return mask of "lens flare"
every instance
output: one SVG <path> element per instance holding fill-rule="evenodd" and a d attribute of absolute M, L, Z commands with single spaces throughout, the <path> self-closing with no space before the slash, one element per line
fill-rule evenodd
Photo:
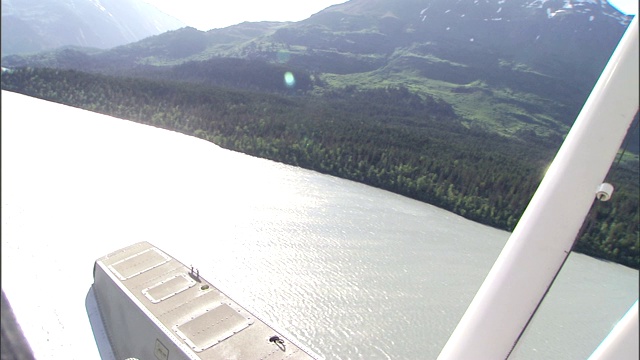
<path fill-rule="evenodd" d="M 289 72 L 286 72 L 284 75 L 284 81 L 286 86 L 290 88 L 294 87 L 295 85 L 295 79 L 293 73 Z"/>

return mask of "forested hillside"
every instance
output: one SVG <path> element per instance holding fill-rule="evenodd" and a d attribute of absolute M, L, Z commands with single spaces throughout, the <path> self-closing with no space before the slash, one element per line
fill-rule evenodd
<path fill-rule="evenodd" d="M 424 201 L 494 227 L 511 230 L 521 215 L 560 143 L 534 137 L 531 141 L 506 137 L 477 128 L 466 126 L 449 103 L 427 95 L 418 95 L 401 86 L 365 90 L 353 87 L 337 88 L 314 95 L 265 93 L 226 89 L 204 84 L 99 75 L 70 70 L 21 68 L 2 74 L 2 89 L 13 91 L 200 137 L 227 148 L 361 182 Z M 638 164 L 637 157 L 621 161 L 610 180 L 617 189 L 613 202 L 597 204 L 576 249 L 587 254 L 639 268 Z"/>

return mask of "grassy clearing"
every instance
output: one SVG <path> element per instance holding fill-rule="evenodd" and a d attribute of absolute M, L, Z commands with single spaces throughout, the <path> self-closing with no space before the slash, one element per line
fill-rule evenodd
<path fill-rule="evenodd" d="M 319 77 L 331 88 L 343 88 L 347 86 L 354 86 L 365 89 L 367 88 L 403 86 L 419 94 L 427 94 L 446 101 L 453 106 L 457 114 L 464 118 L 464 122 L 469 126 L 476 126 L 497 132 L 503 135 L 512 136 L 523 130 L 531 130 L 537 135 L 542 137 L 562 135 L 568 131 L 568 127 L 552 116 L 541 111 L 560 105 L 531 94 L 513 91 L 507 88 L 492 88 L 482 81 L 477 80 L 465 85 L 460 85 L 439 80 L 435 80 L 422 77 L 415 71 L 385 68 L 369 72 L 345 75 L 329 74 L 323 74 Z"/>

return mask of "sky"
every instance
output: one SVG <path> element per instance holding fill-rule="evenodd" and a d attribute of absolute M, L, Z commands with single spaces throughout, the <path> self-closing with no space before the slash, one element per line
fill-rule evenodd
<path fill-rule="evenodd" d="M 638 0 L 609 0 L 609 3 L 620 11 L 626 14 L 637 14 L 638 12 Z"/>
<path fill-rule="evenodd" d="M 173 16 L 188 25 L 204 31 L 214 28 L 221 28 L 247 21 L 299 21 L 305 19 L 329 6 L 345 2 L 345 0 L 215 0 L 144 0 L 166 13 Z M 610 3 L 624 13 L 637 14 L 638 10 L 638 0 L 609 0 Z"/>

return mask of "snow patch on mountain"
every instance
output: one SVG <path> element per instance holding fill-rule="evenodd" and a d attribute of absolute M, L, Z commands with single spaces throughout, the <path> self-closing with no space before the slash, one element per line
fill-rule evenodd
<path fill-rule="evenodd" d="M 106 8 L 103 6 L 102 5 L 99 0 L 91 0 L 91 1 L 94 5 L 95 6 L 100 10 L 102 11 L 106 11 Z"/>

